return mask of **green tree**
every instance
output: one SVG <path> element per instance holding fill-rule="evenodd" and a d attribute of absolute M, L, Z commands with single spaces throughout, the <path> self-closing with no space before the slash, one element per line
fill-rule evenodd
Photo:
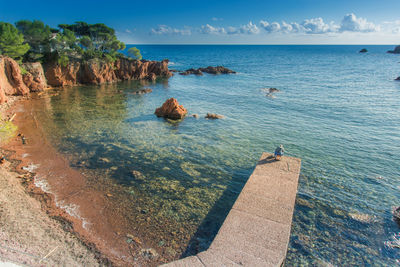
<path fill-rule="evenodd" d="M 140 50 L 135 47 L 131 47 L 133 48 L 129 48 L 128 51 L 128 55 L 132 58 L 139 60 L 143 59 L 142 58 L 142 54 L 141 56 Z"/>
<path fill-rule="evenodd" d="M 26 20 L 23 20 L 16 22 L 16 26 L 19 31 L 24 35 L 25 42 L 29 44 L 31 48 L 29 52 L 25 57 L 26 60 L 31 61 L 36 61 L 43 58 L 47 54 L 51 52 L 50 40 L 54 37 L 55 33 L 53 33 L 51 28 L 47 25 L 40 21 L 36 20 L 32 21 Z"/>
<path fill-rule="evenodd" d="M 24 38 L 22 34 L 17 31 L 19 30 L 9 23 L 0 22 L 0 54 L 6 55 L 12 58 L 17 60 L 21 60 L 23 55 L 26 54 L 30 47 L 28 44 L 24 44 Z"/>

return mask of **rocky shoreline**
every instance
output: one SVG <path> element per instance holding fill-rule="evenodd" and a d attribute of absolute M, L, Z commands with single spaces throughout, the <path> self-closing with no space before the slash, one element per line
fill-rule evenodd
<path fill-rule="evenodd" d="M 11 58 L 0 56 L 0 111 L 3 118 L 17 117 L 13 122 L 18 126 L 18 131 L 26 134 L 19 137 L 15 136 L 8 143 L 0 142 L 2 148 L 1 153 L 6 159 L 0 166 L 0 177 L 6 181 L 10 179 L 24 188 L 26 197 L 33 196 L 31 200 L 37 206 L 41 206 L 40 211 L 44 214 L 38 214 L 34 222 L 24 222 L 17 218 L 11 219 L 6 216 L 1 217 L 6 221 L 1 224 L 12 226 L 12 220 L 25 224 L 35 225 L 37 221 L 56 220 L 49 231 L 63 232 L 67 235 L 72 235 L 75 241 L 54 240 L 50 237 L 38 236 L 31 232 L 26 234 L 23 229 L 17 229 L 15 233 L 21 233 L 22 237 L 32 244 L 24 244 L 23 250 L 27 251 L 36 244 L 58 243 L 56 249 L 67 252 L 61 257 L 57 258 L 49 257 L 42 262 L 52 265 L 89 266 L 129 266 L 134 263 L 149 266 L 165 262 L 161 256 L 156 262 L 151 258 L 153 251 L 147 247 L 145 240 L 140 241 L 139 254 L 132 256 L 132 246 L 138 246 L 133 242 L 127 243 L 125 230 L 115 230 L 111 222 L 106 223 L 98 216 L 98 222 L 93 221 L 90 232 L 85 227 L 85 215 L 96 220 L 96 216 L 91 216 L 94 210 L 91 201 L 99 209 L 109 205 L 108 200 L 114 195 L 94 190 L 85 189 L 85 180 L 79 172 L 70 168 L 67 160 L 62 158 L 46 141 L 35 117 L 28 109 L 30 100 L 24 101 L 30 97 L 31 93 L 46 94 L 46 90 L 53 87 L 73 86 L 83 84 L 95 84 L 110 83 L 125 80 L 149 80 L 153 81 L 159 78 L 167 78 L 173 76 L 168 67 L 168 60 L 158 61 L 119 59 L 113 63 L 107 63 L 97 60 L 92 60 L 84 62 L 72 62 L 63 67 L 57 64 L 43 65 L 39 63 L 27 63 L 20 65 Z M 0 249 L 0 255 L 12 262 L 23 263 L 28 263 L 33 266 L 42 266 L 38 259 L 23 259 L 16 256 L 7 256 L 8 250 Z M 78 200 L 81 214 L 75 214 L 72 202 L 63 202 L 81 190 L 86 190 L 84 199 Z M 63 192 L 47 192 L 46 188 L 57 182 L 62 182 Z M 25 199 L 21 198 L 14 201 L 23 206 L 28 206 Z M 29 139 L 27 147 L 24 141 L 25 135 Z M 142 93 L 150 93 L 150 89 L 144 89 Z M 34 231 L 39 233 L 43 225 Z M 10 204 L 7 209 L 13 210 Z M 105 233 L 98 237 L 97 233 Z M 80 246 L 79 251 L 73 250 Z M 123 220 L 119 218 L 114 216 L 116 220 Z M 39 249 L 37 253 L 44 252 Z M 37 171 L 37 165 L 41 165 Z M 90 201 L 86 198 L 90 195 Z"/>
<path fill-rule="evenodd" d="M 0 104 L 7 102 L 9 96 L 27 96 L 32 92 L 39 92 L 43 91 L 49 87 L 54 87 L 73 86 L 83 84 L 94 84 L 111 83 L 126 80 L 149 80 L 154 81 L 158 78 L 170 78 L 173 74 L 168 68 L 168 60 L 158 61 L 136 60 L 125 58 L 121 58 L 112 63 L 104 62 L 106 61 L 96 59 L 85 61 L 79 61 L 71 62 L 63 66 L 56 63 L 52 63 L 43 65 L 39 62 L 31 63 L 25 63 L 20 66 L 16 61 L 8 57 L 0 56 Z"/>

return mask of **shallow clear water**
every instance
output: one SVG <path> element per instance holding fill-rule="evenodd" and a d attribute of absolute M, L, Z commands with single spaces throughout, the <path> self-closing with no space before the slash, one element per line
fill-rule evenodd
<path fill-rule="evenodd" d="M 110 85 L 69 88 L 47 100 L 44 110 L 48 112 L 43 121 L 60 151 L 74 158 L 73 166 L 91 169 L 122 185 L 130 195 L 141 195 L 143 208 L 153 217 L 172 221 L 177 230 L 187 227 L 190 246 L 186 253 L 193 253 L 206 247 L 230 208 L 263 151 L 273 151 L 277 145 L 284 144 L 287 154 L 302 158 L 302 169 L 287 260 L 287 265 L 389 265 L 398 264 L 399 250 L 384 245 L 400 229 L 392 219 L 392 206 L 400 205 L 400 82 L 393 81 L 400 73 L 399 56 L 385 53 L 391 46 L 147 46 L 138 46 L 145 58 L 157 60 L 169 57 L 171 69 L 184 70 L 188 68 L 222 65 L 239 72 L 235 75 L 176 76 L 154 83 L 126 82 Z M 189 117 L 179 123 L 170 123 L 155 116 L 153 111 L 169 97 L 174 97 L 187 108 L 190 114 L 200 114 L 199 119 Z M 205 120 L 204 115 L 208 112 L 223 114 L 226 118 L 222 120 Z M 153 92 L 146 95 L 136 95 L 129 93 L 143 87 L 152 87 Z M 265 87 L 275 87 L 282 90 L 272 98 L 266 96 Z M 132 169 L 141 172 L 141 176 L 131 176 Z M 357 52 L 365 47 L 370 51 L 366 55 Z"/>

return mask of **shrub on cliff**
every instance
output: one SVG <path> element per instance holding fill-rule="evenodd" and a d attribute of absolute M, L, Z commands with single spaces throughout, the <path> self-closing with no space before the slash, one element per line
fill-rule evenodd
<path fill-rule="evenodd" d="M 8 23 L 0 22 L 0 54 L 5 55 L 17 60 L 21 60 L 23 56 L 30 48 L 28 44 L 24 44 L 24 38 L 22 34 L 18 32 L 18 31 L 13 25 Z"/>
<path fill-rule="evenodd" d="M 128 54 L 131 58 L 139 60 L 143 59 L 142 58 L 142 54 L 141 56 L 140 50 L 135 47 L 130 48 L 128 50 Z"/>

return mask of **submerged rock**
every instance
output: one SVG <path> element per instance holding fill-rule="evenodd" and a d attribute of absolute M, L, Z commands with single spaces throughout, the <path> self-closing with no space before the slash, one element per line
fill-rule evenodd
<path fill-rule="evenodd" d="M 364 53 L 368 52 L 368 50 L 364 48 L 360 50 L 359 53 Z"/>
<path fill-rule="evenodd" d="M 151 93 L 152 91 L 152 89 L 148 88 L 146 88 L 141 90 L 133 92 L 131 93 L 133 94 L 144 94 Z"/>
<path fill-rule="evenodd" d="M 134 170 L 131 172 L 133 177 L 138 180 L 144 180 L 145 178 L 145 177 L 141 172 Z"/>
<path fill-rule="evenodd" d="M 193 114 L 191 115 L 192 117 L 197 119 L 199 116 L 198 114 Z"/>
<path fill-rule="evenodd" d="M 270 94 L 271 93 L 280 92 L 280 90 L 276 88 L 266 88 Z"/>
<path fill-rule="evenodd" d="M 213 113 L 207 113 L 207 116 L 206 114 L 205 118 L 210 119 L 223 119 L 224 117 L 225 116 Z"/>
<path fill-rule="evenodd" d="M 170 98 L 160 107 L 155 110 L 155 115 L 156 113 L 157 117 L 162 117 L 167 118 L 173 120 L 177 120 L 182 119 L 186 116 L 187 112 L 187 110 L 181 105 L 179 105 L 178 101 L 174 98 Z"/>
<path fill-rule="evenodd" d="M 400 54 L 400 45 L 398 46 L 396 46 L 394 50 L 390 50 L 386 52 L 388 53 L 397 54 Z"/>

